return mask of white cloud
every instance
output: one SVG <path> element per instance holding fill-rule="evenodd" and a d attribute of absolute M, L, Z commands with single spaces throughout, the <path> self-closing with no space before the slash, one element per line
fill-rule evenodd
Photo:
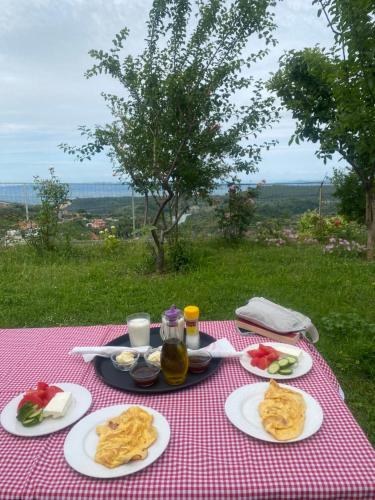
<path fill-rule="evenodd" d="M 33 127 L 29 126 L 25 124 L 17 123 L 10 123 L 2 122 L 4 123 L 0 123 L 0 135 L 16 134 L 17 133 L 33 130 Z"/>
<path fill-rule="evenodd" d="M 74 163 L 72 158 L 57 150 L 57 144 L 61 142 L 78 143 L 80 138 L 76 130 L 79 124 L 103 123 L 110 118 L 100 94 L 102 90 L 118 90 L 118 86 L 105 76 L 86 80 L 83 75 L 92 62 L 87 53 L 92 48 L 108 49 L 115 34 L 126 25 L 130 28 L 130 36 L 126 46 L 126 50 L 136 54 L 142 50 L 146 33 L 145 22 L 153 0 L 0 0 L 1 7 L 0 26 L 0 121 L 1 154 L 0 159 L 0 180 L 13 180 L 8 176 L 30 176 L 30 167 L 36 175 L 48 163 L 58 162 L 66 178 L 80 180 L 111 179 L 111 165 L 105 157 L 87 165 Z M 319 42 L 325 45 L 331 44 L 331 36 L 322 19 L 317 19 L 315 9 L 309 0 L 286 0 L 278 3 L 276 10 L 276 21 L 279 27 L 276 33 L 279 43 L 269 56 L 250 69 L 256 77 L 267 78 L 270 72 L 276 70 L 279 56 L 286 50 L 311 46 Z M 319 171 L 320 163 L 313 155 L 314 147 L 301 146 L 297 161 L 294 151 L 285 145 L 294 129 L 293 121 L 288 113 L 272 130 L 265 133 L 268 138 L 278 138 L 281 144 L 266 156 L 260 171 L 283 173 L 283 166 L 272 166 L 277 150 L 285 163 L 285 172 L 295 171 L 296 177 L 301 178 L 301 155 L 307 163 Z"/>

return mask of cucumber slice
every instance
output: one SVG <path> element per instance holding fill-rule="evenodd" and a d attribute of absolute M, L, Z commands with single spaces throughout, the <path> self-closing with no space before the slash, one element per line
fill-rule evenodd
<path fill-rule="evenodd" d="M 40 423 L 43 417 L 43 411 L 41 407 L 36 404 L 32 404 L 31 402 L 28 402 L 19 409 L 17 416 L 17 419 L 26 427 L 32 426 Z"/>
<path fill-rule="evenodd" d="M 287 358 L 281 358 L 278 362 L 278 363 L 280 367 L 281 368 L 285 368 L 289 366 L 289 362 Z"/>
<path fill-rule="evenodd" d="M 296 357 L 289 355 L 285 358 L 288 360 L 289 364 L 289 365 L 293 365 L 297 363 L 298 361 Z"/>
<path fill-rule="evenodd" d="M 34 412 L 28 416 L 28 419 L 33 419 L 37 417 L 39 420 L 39 416 L 40 418 L 42 414 L 42 410 L 40 407 L 40 409 Z"/>
<path fill-rule="evenodd" d="M 291 375 L 293 372 L 292 368 L 286 367 L 287 368 L 283 368 L 279 370 L 279 374 L 284 375 Z"/>
<path fill-rule="evenodd" d="M 30 402 L 27 402 L 19 409 L 17 415 L 17 419 L 22 422 L 25 420 L 29 419 L 30 415 L 31 415 L 36 411 L 39 409 L 38 405 L 35 405 Z"/>
<path fill-rule="evenodd" d="M 279 365 L 278 361 L 273 361 L 268 368 L 268 373 L 272 374 L 276 374 L 279 370 L 280 369 L 280 365 Z"/>
<path fill-rule="evenodd" d="M 33 418 L 34 419 L 29 419 L 23 422 L 22 423 L 23 426 L 28 427 L 30 427 L 39 424 L 40 420 Z"/>

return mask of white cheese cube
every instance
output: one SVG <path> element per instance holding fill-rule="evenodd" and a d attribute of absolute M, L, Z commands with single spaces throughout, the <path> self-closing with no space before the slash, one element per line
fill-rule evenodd
<path fill-rule="evenodd" d="M 47 417 L 58 418 L 63 417 L 66 413 L 72 401 L 72 394 L 69 392 L 59 392 L 51 399 L 43 411 L 43 417 Z"/>
<path fill-rule="evenodd" d="M 298 362 L 300 362 L 302 358 L 303 354 L 303 351 L 297 347 L 293 346 L 286 345 L 285 347 L 279 348 L 277 350 L 278 353 L 283 356 L 292 356 L 296 358 L 297 358 Z"/>

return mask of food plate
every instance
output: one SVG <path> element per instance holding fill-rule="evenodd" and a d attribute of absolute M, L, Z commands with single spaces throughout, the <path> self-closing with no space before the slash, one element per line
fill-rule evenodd
<path fill-rule="evenodd" d="M 88 415 L 75 425 L 70 431 L 65 440 L 64 447 L 64 452 L 65 458 L 71 467 L 82 474 L 97 478 L 113 478 L 132 474 L 141 470 L 148 466 L 160 457 L 168 445 L 170 437 L 170 429 L 169 424 L 165 417 L 152 408 L 140 405 L 136 405 L 154 416 L 153 424 L 156 428 L 158 432 L 157 440 L 148 449 L 148 456 L 144 459 L 131 462 L 112 469 L 106 467 L 94 461 L 97 444 L 99 439 L 96 433 L 96 426 L 102 423 L 112 417 L 118 416 L 122 412 L 135 405 L 127 404 L 125 405 L 116 405 L 100 409 Z"/>
<path fill-rule="evenodd" d="M 302 349 L 303 353 L 302 358 L 294 369 L 291 375 L 272 374 L 268 373 L 267 369 L 263 370 L 257 367 L 251 365 L 251 359 L 249 355 L 245 352 L 240 358 L 240 362 L 243 367 L 248 371 L 256 375 L 265 378 L 272 379 L 291 379 L 299 377 L 307 373 L 311 370 L 313 364 L 313 360 L 310 354 Z M 262 342 L 261 344 L 263 345 L 272 347 L 277 350 L 281 350 L 287 345 L 283 343 L 271 342 Z M 260 344 L 254 344 L 247 348 L 246 351 L 258 349 Z"/>
<path fill-rule="evenodd" d="M 61 418 L 47 418 L 37 425 L 30 427 L 25 427 L 16 419 L 17 411 L 17 407 L 22 398 L 24 393 L 19 395 L 14 398 L 6 405 L 1 414 L 0 421 L 3 428 L 10 433 L 20 436 L 27 437 L 31 437 L 40 436 L 56 432 L 72 424 L 82 417 L 91 406 L 92 399 L 91 394 L 85 387 L 71 383 L 55 383 L 55 385 L 68 392 L 71 392 L 73 400 L 65 416 Z"/>
<path fill-rule="evenodd" d="M 314 398 L 304 391 L 284 384 L 278 384 L 282 387 L 296 391 L 302 395 L 306 404 L 306 411 L 304 429 L 299 437 L 286 441 L 281 441 L 277 440 L 264 430 L 258 410 L 259 403 L 264 399 L 264 395 L 269 386 L 268 382 L 261 382 L 259 383 L 251 384 L 241 387 L 230 394 L 225 403 L 225 412 L 228 418 L 238 429 L 247 434 L 258 439 L 279 444 L 294 442 L 306 439 L 318 431 L 323 421 L 323 412 L 321 406 Z"/>
<path fill-rule="evenodd" d="M 222 362 L 222 358 L 213 358 L 210 363 L 206 371 L 199 373 L 192 373 L 188 372 L 186 380 L 183 384 L 174 386 L 167 384 L 164 380 L 161 372 L 157 382 L 149 387 L 137 387 L 128 372 L 122 372 L 116 369 L 113 365 L 110 358 L 105 358 L 97 356 L 94 361 L 95 365 L 95 370 L 104 383 L 108 385 L 124 391 L 146 394 L 161 393 L 184 389 L 201 382 L 213 374 L 218 368 Z M 152 347 L 158 347 L 163 343 L 159 333 L 160 327 L 153 327 L 150 333 L 150 343 Z M 106 344 L 110 346 L 131 346 L 128 334 L 121 336 Z M 200 346 L 204 347 L 217 340 L 206 333 L 200 332 Z"/>

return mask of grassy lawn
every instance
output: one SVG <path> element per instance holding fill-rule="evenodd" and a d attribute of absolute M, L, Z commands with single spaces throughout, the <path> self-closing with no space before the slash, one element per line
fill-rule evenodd
<path fill-rule="evenodd" d="M 101 247 L 77 247 L 70 256 L 57 255 L 38 257 L 28 249 L 9 249 L 0 251 L 0 328 L 64 325 L 77 325 L 121 323 L 127 314 L 144 310 L 150 312 L 154 321 L 159 321 L 161 312 L 172 303 L 182 306 L 193 302 L 200 306 L 203 319 L 232 319 L 235 308 L 245 303 L 251 296 L 263 296 L 283 305 L 300 311 L 311 317 L 320 331 L 319 349 L 334 370 L 345 392 L 348 404 L 373 444 L 375 443 L 375 387 L 374 376 L 375 354 L 374 346 L 375 316 L 375 266 L 364 261 L 324 255 L 319 247 L 262 247 L 246 242 L 234 247 L 215 241 L 197 243 L 193 250 L 196 265 L 187 271 L 160 276 L 145 273 L 141 267 L 144 260 L 142 246 L 135 244 L 125 244 L 112 255 L 107 255 Z"/>

